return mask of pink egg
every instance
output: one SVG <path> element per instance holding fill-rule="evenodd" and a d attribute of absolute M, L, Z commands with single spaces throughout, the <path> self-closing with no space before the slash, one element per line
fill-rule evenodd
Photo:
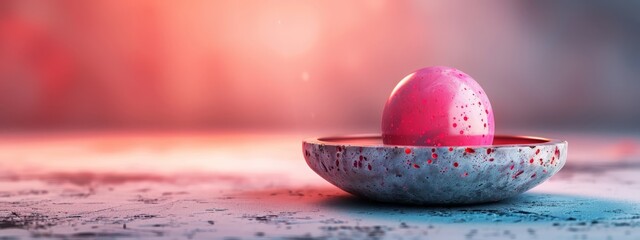
<path fill-rule="evenodd" d="M 399 145 L 434 146 L 451 146 L 488 145 L 492 144 L 495 129 L 493 112 L 488 97 L 478 83 L 468 75 L 461 71 L 453 68 L 440 66 L 424 68 L 410 74 L 400 81 L 391 94 L 385 106 L 382 118 L 382 132 L 384 144 Z"/>

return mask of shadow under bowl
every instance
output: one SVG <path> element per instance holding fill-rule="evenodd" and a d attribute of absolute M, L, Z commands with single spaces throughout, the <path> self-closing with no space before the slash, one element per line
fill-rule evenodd
<path fill-rule="evenodd" d="M 556 173 L 564 166 L 567 155 L 567 141 L 521 136 L 495 136 L 493 145 L 481 146 L 407 146 L 383 145 L 380 135 L 349 135 L 343 136 L 307 139 L 303 141 L 303 153 L 308 166 L 324 179 L 341 189 L 354 195 L 377 201 L 410 204 L 467 204 L 493 202 L 516 196 L 538 185 Z"/>

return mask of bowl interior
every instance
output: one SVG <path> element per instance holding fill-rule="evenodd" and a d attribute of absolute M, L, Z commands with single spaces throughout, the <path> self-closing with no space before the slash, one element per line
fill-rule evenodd
<path fill-rule="evenodd" d="M 394 145 L 383 144 L 381 135 L 367 134 L 365 135 L 353 135 L 329 137 L 318 138 L 317 141 L 326 143 L 327 144 L 336 144 L 358 146 L 385 146 L 394 147 Z M 531 145 L 535 145 L 554 142 L 554 140 L 544 138 L 525 136 L 496 135 L 492 145 L 486 145 L 489 146 L 502 146 Z M 454 146 L 457 147 L 468 147 L 466 146 Z M 448 148 L 450 146 L 439 146 Z M 424 147 L 422 146 L 411 146 L 414 147 Z M 432 146 L 423 146 L 426 147 L 434 147 Z"/>

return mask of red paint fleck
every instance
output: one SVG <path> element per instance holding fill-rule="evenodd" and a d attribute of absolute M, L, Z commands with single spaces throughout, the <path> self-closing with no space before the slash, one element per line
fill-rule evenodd
<path fill-rule="evenodd" d="M 339 168 L 340 163 L 339 160 L 336 159 L 335 163 L 337 168 L 338 166 Z"/>
<path fill-rule="evenodd" d="M 535 162 L 534 161 L 534 159 L 532 158 L 528 161 L 531 163 Z"/>
<path fill-rule="evenodd" d="M 405 152 L 406 154 L 410 154 L 411 153 L 411 149 L 409 148 L 405 148 Z"/>
<path fill-rule="evenodd" d="M 454 128 L 457 127 L 457 123 L 453 123 L 453 125 L 452 125 Z"/>
<path fill-rule="evenodd" d="M 448 150 L 450 151 L 453 151 L 453 148 L 451 147 L 450 146 Z"/>
<path fill-rule="evenodd" d="M 463 121 L 465 121 L 469 120 L 468 119 L 467 115 L 466 117 L 465 115 L 463 119 L 465 120 Z"/>
<path fill-rule="evenodd" d="M 494 161 L 494 158 L 490 158 L 489 161 L 492 161 L 490 162 Z"/>
<path fill-rule="evenodd" d="M 360 160 L 358 163 L 358 168 L 362 168 L 362 163 Z"/>
<path fill-rule="evenodd" d="M 433 153 L 437 150 L 434 148 L 432 148 L 431 151 Z"/>
<path fill-rule="evenodd" d="M 358 162 L 356 161 L 354 161 L 353 164 L 354 167 L 357 167 L 358 166 Z"/>
<path fill-rule="evenodd" d="M 465 177 L 469 175 L 468 172 L 464 172 L 463 176 Z"/>
<path fill-rule="evenodd" d="M 513 170 L 515 165 L 511 165 L 510 169 Z"/>
<path fill-rule="evenodd" d="M 475 150 L 471 148 L 466 148 L 465 151 L 467 153 L 475 153 Z"/>
<path fill-rule="evenodd" d="M 454 162 L 453 165 L 454 167 L 458 167 L 459 166 L 458 162 Z"/>
<path fill-rule="evenodd" d="M 413 167 L 417 169 L 418 168 L 419 168 L 421 167 L 417 164 L 413 164 Z"/>
<path fill-rule="evenodd" d="M 537 149 L 535 153 L 536 155 L 540 153 L 540 149 Z"/>
<path fill-rule="evenodd" d="M 459 133 L 462 135 L 464 133 L 463 129 L 462 131 L 461 129 Z"/>
<path fill-rule="evenodd" d="M 429 158 L 427 161 L 428 164 L 431 164 L 432 162 L 431 158 L 430 160 Z"/>
<path fill-rule="evenodd" d="M 436 153 L 432 153 L 432 158 L 436 159 L 437 157 L 438 159 L 438 155 Z"/>
<path fill-rule="evenodd" d="M 489 111 L 486 109 L 485 110 L 485 111 L 488 115 Z"/>
<path fill-rule="evenodd" d="M 487 148 L 486 153 L 489 154 L 493 151 L 492 150 L 491 148 Z"/>
<path fill-rule="evenodd" d="M 338 152 L 342 151 L 342 148 L 339 146 L 337 146 L 337 150 Z"/>
<path fill-rule="evenodd" d="M 531 178 L 535 178 L 536 176 L 535 172 L 531 177 Z"/>
<path fill-rule="evenodd" d="M 360 162 L 361 161 L 363 160 L 363 156 L 361 154 L 359 157 Z"/>
<path fill-rule="evenodd" d="M 513 178 L 516 178 L 524 172 L 524 170 L 521 170 L 519 171 L 515 174 L 514 174 Z"/>
<path fill-rule="evenodd" d="M 372 170 L 372 168 L 371 164 L 368 164 L 368 170 Z"/>
<path fill-rule="evenodd" d="M 487 126 L 487 124 L 485 122 L 484 125 L 485 129 Z"/>

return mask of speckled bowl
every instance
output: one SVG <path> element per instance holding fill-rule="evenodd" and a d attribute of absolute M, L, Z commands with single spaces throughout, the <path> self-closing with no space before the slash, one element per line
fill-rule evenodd
<path fill-rule="evenodd" d="M 464 204 L 492 202 L 515 196 L 528 190 L 543 182 L 561 169 L 565 163 L 567 155 L 567 142 L 534 137 L 508 136 L 495 136 L 494 145 L 486 146 L 459 146 L 449 147 L 403 146 L 383 145 L 380 135 L 350 135 L 352 136 L 316 138 L 303 141 L 303 153 L 309 167 L 330 183 L 352 194 L 377 201 L 412 204 Z"/>

